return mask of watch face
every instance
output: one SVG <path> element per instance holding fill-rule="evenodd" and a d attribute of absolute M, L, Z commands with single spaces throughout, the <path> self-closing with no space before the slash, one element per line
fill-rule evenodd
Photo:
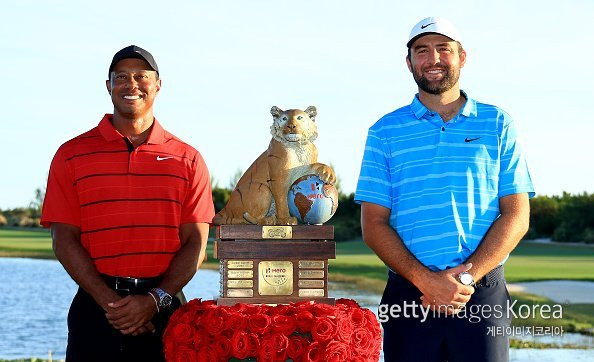
<path fill-rule="evenodd" d="M 168 294 L 166 294 L 160 301 L 160 305 L 163 307 L 168 307 L 171 305 L 172 301 L 172 297 Z"/>
<path fill-rule="evenodd" d="M 462 284 L 467 285 L 472 285 L 474 282 L 472 275 L 466 272 L 464 272 L 459 274 L 459 279 Z"/>
<path fill-rule="evenodd" d="M 166 308 L 170 306 L 172 302 L 172 296 L 167 293 L 163 290 L 159 288 L 154 288 L 153 291 L 154 291 L 158 294 L 159 298 L 159 305 L 160 307 L 164 307 Z"/>

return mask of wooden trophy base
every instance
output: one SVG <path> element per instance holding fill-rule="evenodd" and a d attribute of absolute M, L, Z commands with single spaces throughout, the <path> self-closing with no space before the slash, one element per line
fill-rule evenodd
<path fill-rule="evenodd" d="M 328 267 L 328 259 L 336 258 L 336 247 L 333 238 L 333 227 L 320 225 L 278 226 L 232 225 L 222 225 L 217 227 L 217 239 L 215 243 L 215 257 L 220 260 L 221 282 L 220 295 L 216 304 L 230 306 L 239 303 L 262 304 L 279 304 L 306 301 L 314 301 L 319 303 L 334 304 L 334 298 L 329 298 L 327 285 Z"/>

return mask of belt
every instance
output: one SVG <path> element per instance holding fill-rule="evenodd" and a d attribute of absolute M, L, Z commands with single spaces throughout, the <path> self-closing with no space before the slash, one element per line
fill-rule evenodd
<path fill-rule="evenodd" d="M 101 274 L 102 277 L 108 286 L 112 289 L 116 291 L 126 292 L 131 293 L 145 293 L 151 290 L 152 288 L 157 287 L 162 278 L 161 277 L 149 278 L 139 278 L 121 277 L 117 277 Z"/>
<path fill-rule="evenodd" d="M 474 283 L 474 287 L 481 287 L 488 286 L 500 281 L 504 280 L 504 270 L 503 265 L 499 265 L 486 274 L 486 275 Z M 389 269 L 389 278 L 404 278 L 400 275 Z"/>
<path fill-rule="evenodd" d="M 477 281 L 475 282 L 475 286 L 478 287 L 488 286 L 497 282 L 504 280 L 504 269 L 502 265 L 499 265 L 486 274 L 486 275 Z"/>

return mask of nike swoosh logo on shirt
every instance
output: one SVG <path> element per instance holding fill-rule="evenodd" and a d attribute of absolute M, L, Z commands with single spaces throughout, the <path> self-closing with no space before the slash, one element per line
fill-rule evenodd
<path fill-rule="evenodd" d="M 483 137 L 477 137 L 479 138 L 474 138 L 468 139 L 470 138 L 465 138 L 465 141 L 466 143 L 474 141 L 479 139 Z"/>
<path fill-rule="evenodd" d="M 157 156 L 157 161 L 160 161 L 170 159 L 174 157 L 171 156 L 167 157 L 163 157 Z"/>

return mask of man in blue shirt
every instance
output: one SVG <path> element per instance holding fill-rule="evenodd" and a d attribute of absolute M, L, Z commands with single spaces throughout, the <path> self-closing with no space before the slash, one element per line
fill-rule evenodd
<path fill-rule="evenodd" d="M 425 18 L 413 28 L 409 37 L 406 62 L 419 89 L 411 104 L 384 116 L 369 129 L 355 200 L 362 204 L 362 227 L 364 240 L 389 267 L 389 277 L 379 310 L 379 316 L 384 328 L 384 352 L 386 361 L 506 361 L 508 357 L 508 338 L 500 332 L 511 323 L 509 296 L 503 275 L 503 263 L 528 229 L 529 201 L 534 192 L 527 166 L 516 137 L 516 128 L 510 116 L 499 108 L 473 100 L 459 88 L 459 74 L 467 59 L 458 30 L 444 18 Z"/>

